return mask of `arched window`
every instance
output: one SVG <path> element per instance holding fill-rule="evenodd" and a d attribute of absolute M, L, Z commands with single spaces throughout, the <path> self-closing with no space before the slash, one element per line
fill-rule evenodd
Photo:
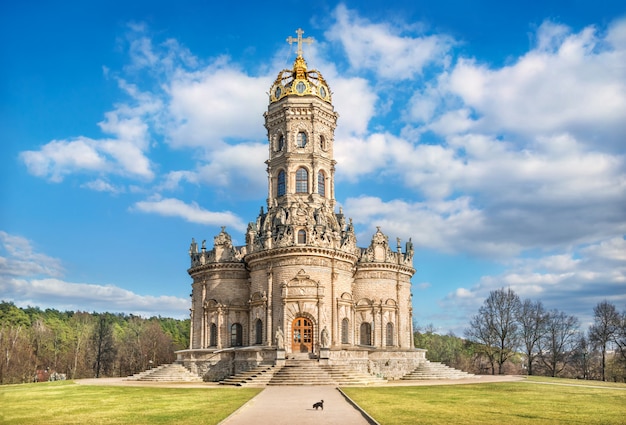
<path fill-rule="evenodd" d="M 279 137 L 277 144 L 277 151 L 282 151 L 284 147 L 284 136 L 281 134 Z"/>
<path fill-rule="evenodd" d="M 305 147 L 307 142 L 307 138 L 306 133 L 302 132 L 299 132 L 297 135 L 297 147 L 299 148 L 303 148 Z"/>
<path fill-rule="evenodd" d="M 298 233 L 298 244 L 306 244 L 306 231 L 304 230 L 299 230 Z"/>
<path fill-rule="evenodd" d="M 323 171 L 319 171 L 318 174 L 318 193 L 319 195 L 324 197 L 325 195 L 325 175 Z"/>
<path fill-rule="evenodd" d="M 393 346 L 394 344 L 394 326 L 392 322 L 388 322 L 386 326 L 386 345 L 389 346 Z"/>
<path fill-rule="evenodd" d="M 360 326 L 360 344 L 363 345 L 371 345 L 371 324 L 367 322 L 363 322 Z"/>
<path fill-rule="evenodd" d="M 261 320 L 257 319 L 255 323 L 255 344 L 262 344 L 263 330 L 263 325 Z"/>
<path fill-rule="evenodd" d="M 213 347 L 216 346 L 217 346 L 217 325 L 214 323 L 212 323 L 210 327 L 210 341 L 209 345 Z"/>
<path fill-rule="evenodd" d="M 349 344 L 349 321 L 347 318 L 343 318 L 345 319 L 342 319 L 341 328 L 341 340 L 342 344 Z"/>
<path fill-rule="evenodd" d="M 243 344 L 243 336 L 242 325 L 238 323 L 236 323 L 231 326 L 231 346 L 233 347 L 242 346 Z"/>
<path fill-rule="evenodd" d="M 296 173 L 296 193 L 308 193 L 308 171 L 304 168 L 299 168 Z"/>
<path fill-rule="evenodd" d="M 286 182 L 285 173 L 282 169 L 278 174 L 277 183 L 277 196 L 281 196 L 285 195 L 286 191 Z"/>

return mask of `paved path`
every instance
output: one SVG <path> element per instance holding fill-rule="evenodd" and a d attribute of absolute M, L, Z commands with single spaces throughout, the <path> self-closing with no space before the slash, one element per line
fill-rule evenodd
<path fill-rule="evenodd" d="M 334 386 L 271 386 L 266 388 L 258 395 L 224 421 L 219 425 L 248 425 L 252 424 L 291 425 L 295 424 L 302 425 L 337 424 L 346 425 L 366 425 L 370 424 L 358 409 L 352 406 Z M 320 400 L 324 400 L 324 410 L 314 410 L 312 404 Z"/>

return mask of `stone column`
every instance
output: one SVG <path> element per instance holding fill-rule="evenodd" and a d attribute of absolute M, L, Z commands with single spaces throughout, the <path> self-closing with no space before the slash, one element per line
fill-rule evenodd
<path fill-rule="evenodd" d="M 223 314 L 221 306 L 218 306 L 217 313 L 217 349 L 221 349 L 222 347 L 222 340 Z"/>
<path fill-rule="evenodd" d="M 265 303 L 266 321 L 266 345 L 273 346 L 273 316 L 272 312 L 273 300 L 273 274 L 271 268 L 270 268 L 267 274 L 267 302 Z"/>
<path fill-rule="evenodd" d="M 189 349 L 193 349 L 193 343 L 194 331 L 193 333 L 194 325 L 194 318 L 195 320 L 194 313 L 194 309 L 193 306 L 190 310 L 190 336 Z"/>

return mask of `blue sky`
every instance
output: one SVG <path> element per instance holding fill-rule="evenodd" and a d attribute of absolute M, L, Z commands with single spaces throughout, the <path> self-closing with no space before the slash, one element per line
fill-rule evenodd
<path fill-rule="evenodd" d="M 331 86 L 335 108 L 340 114 L 335 143 L 337 200 L 356 225 L 359 246 L 368 246 L 377 225 L 393 240 L 412 238 L 416 251 L 413 284 L 414 318 L 421 325 L 433 324 L 439 331 L 460 333 L 491 290 L 509 286 L 519 295 L 578 316 L 586 327 L 596 304 L 605 299 L 626 310 L 626 8 L 621 1 L 472 2 L 442 1 L 299 2 L 286 0 L 276 9 L 257 2 L 238 2 L 235 10 L 224 2 L 99 1 L 87 2 L 5 2 L 0 8 L 0 78 L 0 297 L 21 306 L 188 317 L 190 288 L 188 249 L 191 238 L 212 240 L 224 225 L 237 244 L 243 244 L 245 227 L 265 204 L 267 184 L 264 162 L 268 155 L 262 115 L 267 107 L 269 87 L 280 70 L 292 64 L 295 48 L 284 41 L 300 27 L 316 41 L 303 52 L 310 68 L 319 69 Z"/>

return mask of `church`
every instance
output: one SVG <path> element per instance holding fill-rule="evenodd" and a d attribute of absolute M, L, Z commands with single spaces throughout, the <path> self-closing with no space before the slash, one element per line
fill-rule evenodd
<path fill-rule="evenodd" d="M 333 108 L 331 87 L 318 70 L 308 69 L 302 50 L 303 43 L 311 43 L 312 38 L 302 38 L 303 30 L 297 30 L 297 37 L 288 37 L 288 43 L 297 43 L 297 54 L 292 68 L 280 71 L 269 91 L 268 107 L 264 115 L 268 144 L 266 205 L 248 225 L 243 246 L 233 246 L 231 235 L 224 228 L 213 238 L 213 248 L 207 248 L 204 240 L 199 248 L 194 238 L 189 249 L 190 265 L 188 272 L 192 280 L 191 303 L 191 332 L 189 349 L 178 352 L 178 361 L 207 381 L 214 381 L 265 364 L 282 365 L 290 359 L 313 359 L 329 365 L 348 364 L 356 370 L 391 379 L 398 379 L 425 361 L 424 350 L 415 349 L 413 343 L 411 278 L 415 272 L 413 265 L 413 249 L 410 239 L 403 246 L 398 238 L 393 246 L 379 227 L 365 247 L 358 246 L 352 221 L 336 206 L 334 183 L 336 162 L 334 158 L 334 135 L 339 115 Z"/>

